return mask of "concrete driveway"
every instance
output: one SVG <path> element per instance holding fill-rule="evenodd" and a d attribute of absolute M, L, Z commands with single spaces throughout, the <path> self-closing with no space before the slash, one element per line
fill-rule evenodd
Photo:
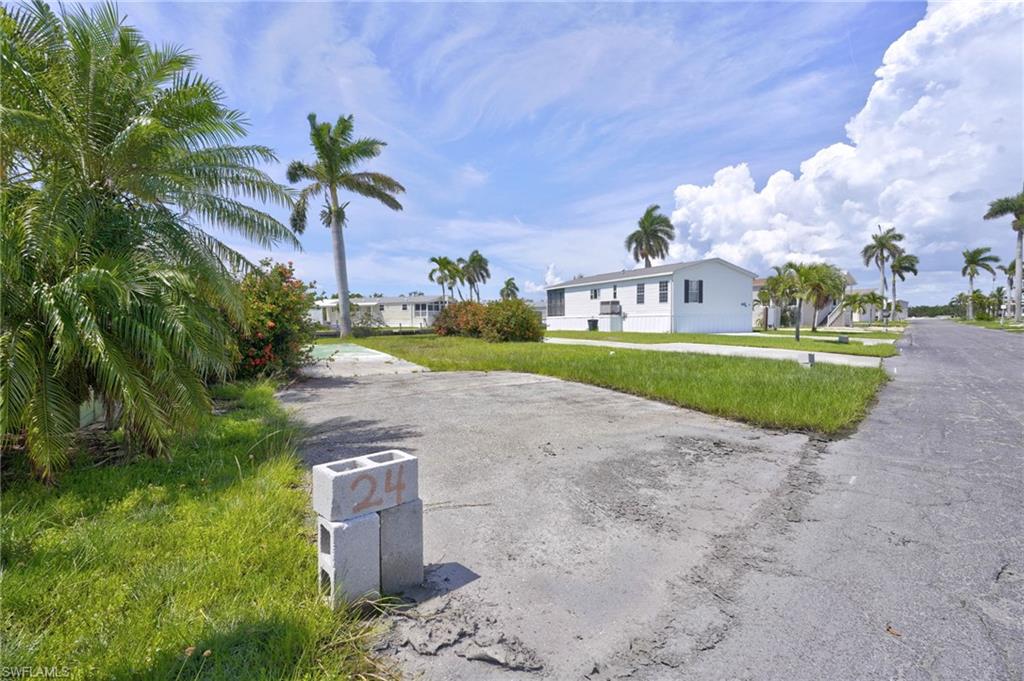
<path fill-rule="evenodd" d="M 944 322 L 914 323 L 901 345 L 905 354 L 886 363 L 895 377 L 862 427 L 847 439 L 829 442 L 754 428 L 605 390 L 523 374 L 439 373 L 317 378 L 282 395 L 312 429 L 305 453 L 310 464 L 397 446 L 421 457 L 421 495 L 425 501 L 427 587 L 411 595 L 420 605 L 394 622 L 380 649 L 411 674 L 433 679 L 547 678 L 558 679 L 1021 679 L 1024 659 L 1024 337 Z"/>

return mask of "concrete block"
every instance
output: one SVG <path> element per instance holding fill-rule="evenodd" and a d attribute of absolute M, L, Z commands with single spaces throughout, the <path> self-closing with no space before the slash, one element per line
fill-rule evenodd
<path fill-rule="evenodd" d="M 423 505 L 421 500 L 417 499 L 380 511 L 380 571 L 382 592 L 386 594 L 394 594 L 422 584 L 424 578 L 423 557 Z"/>
<path fill-rule="evenodd" d="M 849 336 L 847 335 L 839 335 L 837 338 L 837 342 L 840 344 L 849 344 Z"/>
<path fill-rule="evenodd" d="M 318 564 L 320 589 L 330 606 L 336 610 L 342 602 L 351 603 L 364 596 L 377 597 L 380 592 L 380 521 L 378 513 L 370 513 L 341 522 L 332 522 L 323 518 L 318 518 Z"/>
<path fill-rule="evenodd" d="M 371 512 L 377 512 L 403 503 L 418 498 L 418 463 L 416 457 L 397 450 L 388 450 L 382 452 L 314 466 L 312 470 L 313 486 L 313 509 L 319 516 L 335 522 L 342 521 Z"/>

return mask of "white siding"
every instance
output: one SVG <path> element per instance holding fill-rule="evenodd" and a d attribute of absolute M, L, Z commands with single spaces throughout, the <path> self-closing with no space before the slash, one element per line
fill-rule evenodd
<path fill-rule="evenodd" d="M 751 328 L 751 295 L 753 277 L 720 262 L 708 261 L 698 263 L 675 272 L 673 294 L 675 302 L 674 331 L 679 332 L 717 333 L 728 332 L 749 332 Z M 684 282 L 688 280 L 703 280 L 703 303 L 684 303 Z"/>
<path fill-rule="evenodd" d="M 565 315 L 560 317 L 547 317 L 548 329 L 557 330 L 586 330 L 590 319 L 598 320 L 600 330 L 608 330 L 608 315 L 599 315 L 601 301 L 619 300 L 623 314 L 622 331 L 663 332 L 671 331 L 671 310 L 672 278 L 670 274 L 662 276 L 598 284 L 573 286 L 569 281 L 565 287 Z M 669 281 L 669 302 L 658 303 L 658 285 L 660 281 Z M 644 284 L 645 299 L 643 304 L 636 304 L 637 284 Z M 591 289 L 599 289 L 598 299 L 591 299 Z M 616 295 L 613 299 L 613 286 Z"/>

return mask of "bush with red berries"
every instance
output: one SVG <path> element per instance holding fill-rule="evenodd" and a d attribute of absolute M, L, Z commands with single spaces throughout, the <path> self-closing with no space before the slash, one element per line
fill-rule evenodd
<path fill-rule="evenodd" d="M 315 301 L 314 286 L 295 278 L 292 264 L 273 263 L 269 260 L 262 260 L 258 269 L 247 274 L 241 283 L 245 312 L 246 328 L 237 330 L 237 339 L 240 356 L 235 376 L 242 378 L 294 375 L 300 367 L 313 363 L 312 348 L 315 338 L 315 325 L 308 313 Z"/>

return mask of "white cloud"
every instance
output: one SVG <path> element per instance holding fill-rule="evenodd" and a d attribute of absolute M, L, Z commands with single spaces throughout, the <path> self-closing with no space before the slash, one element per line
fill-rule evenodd
<path fill-rule="evenodd" d="M 849 142 L 830 145 L 802 163 L 796 176 L 783 169 L 771 175 L 759 192 L 746 164 L 725 167 L 715 173 L 711 185 L 681 184 L 675 191 L 676 207 L 671 217 L 681 232 L 680 240 L 709 256 L 718 256 L 761 270 L 789 259 L 827 259 L 854 271 L 862 267 L 857 254 L 876 224 L 892 224 L 907 235 L 907 247 L 922 257 L 922 278 L 905 283 L 902 291 L 940 301 L 959 289 L 958 270 L 959 251 L 969 246 L 988 245 L 1008 257 L 1013 237 L 1008 225 L 982 221 L 988 200 L 1019 191 L 1024 165 L 1024 102 L 1021 45 L 1024 3 L 964 3 L 933 4 L 924 19 L 889 46 L 863 109 L 845 126 Z M 942 286 L 933 275 L 947 272 Z"/>
<path fill-rule="evenodd" d="M 555 265 L 552 263 L 547 266 L 544 277 L 544 283 L 538 284 L 528 280 L 524 282 L 524 287 L 527 292 L 534 293 L 543 292 L 545 287 L 563 282 L 563 278 L 557 274 Z"/>

